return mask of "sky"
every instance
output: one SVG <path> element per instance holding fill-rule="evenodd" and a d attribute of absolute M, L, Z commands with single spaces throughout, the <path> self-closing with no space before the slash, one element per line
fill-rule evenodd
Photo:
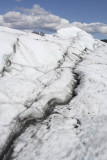
<path fill-rule="evenodd" d="M 54 32 L 59 29 L 65 27 L 70 27 L 71 25 L 76 26 L 90 33 L 96 38 L 102 39 L 107 38 L 107 0 L 5 0 L 1 0 L 0 3 L 0 25 L 23 30 L 39 30 L 49 32 Z"/>

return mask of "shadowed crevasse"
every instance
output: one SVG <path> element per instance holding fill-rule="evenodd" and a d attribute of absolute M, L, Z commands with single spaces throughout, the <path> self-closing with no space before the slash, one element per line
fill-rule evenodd
<path fill-rule="evenodd" d="M 30 119 L 26 119 L 26 120 L 21 122 L 19 119 L 18 124 L 18 130 L 12 133 L 11 134 L 8 139 L 7 143 L 5 147 L 0 155 L 0 160 L 10 160 L 11 158 L 11 156 L 13 152 L 13 144 L 16 139 L 26 130 L 26 128 L 32 124 L 33 124 L 37 125 L 35 124 L 40 123 L 47 119 L 52 113 L 55 107 L 55 106 L 60 105 L 67 105 L 76 95 L 75 89 L 77 88 L 80 83 L 79 75 L 73 71 L 74 73 L 74 79 L 76 80 L 73 91 L 71 95 L 68 99 L 65 100 L 67 101 L 61 101 L 60 99 L 54 98 L 47 102 L 47 104 L 48 106 L 46 111 L 45 112 L 44 116 L 39 119 L 34 119 L 36 118 Z"/>

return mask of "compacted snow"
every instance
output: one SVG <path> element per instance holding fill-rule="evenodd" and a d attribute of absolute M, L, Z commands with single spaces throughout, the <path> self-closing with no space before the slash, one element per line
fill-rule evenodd
<path fill-rule="evenodd" d="M 0 144 L 0 159 L 11 160 L 63 160 L 61 159 L 70 160 L 107 160 L 107 154 L 106 152 L 107 148 L 107 107 L 106 99 L 107 95 L 107 76 L 106 72 L 107 68 L 107 45 L 95 39 L 90 35 L 80 29 L 73 27 L 59 30 L 56 34 L 42 36 L 37 34 L 24 32 L 2 27 L 0 27 L 0 107 L 0 135 L 1 139 Z"/>

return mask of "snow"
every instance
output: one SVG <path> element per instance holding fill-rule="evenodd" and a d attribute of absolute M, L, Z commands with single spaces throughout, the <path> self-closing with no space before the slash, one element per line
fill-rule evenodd
<path fill-rule="evenodd" d="M 0 135 L 1 139 L 0 144 L 0 151 L 2 148 L 2 146 L 4 146 L 7 139 L 7 135 L 10 134 L 11 134 L 13 127 L 11 128 L 13 122 L 14 124 L 14 118 L 18 116 L 19 112 L 21 112 L 25 110 L 25 107 L 23 105 L 19 104 L 10 104 L 6 103 L 8 104 L 0 104 Z"/>
<path fill-rule="evenodd" d="M 18 36 L 19 35 L 23 32 L 15 30 L 8 28 L 4 27 L 0 27 L 0 73 L 2 72 L 5 62 L 6 64 L 6 59 L 12 55 L 13 53 L 13 46 Z"/>
<path fill-rule="evenodd" d="M 14 145 L 16 146 L 22 142 L 27 145 L 18 153 L 13 153 L 12 158 L 15 160 L 20 160 L 22 156 L 25 160 L 32 159 L 36 159 L 41 160 L 50 159 L 54 160 L 56 159 L 60 160 L 64 159 L 66 160 L 77 159 L 81 160 L 82 159 L 91 159 L 95 160 L 100 159 L 106 160 L 107 156 L 106 149 L 107 151 L 107 107 L 105 99 L 107 95 L 107 84 L 105 70 L 107 69 L 107 65 L 105 65 L 105 62 L 107 54 L 107 45 L 100 48 L 96 51 L 83 56 L 85 60 L 79 63 L 75 71 L 75 72 L 79 74 L 81 78 L 81 84 L 76 88 L 77 96 L 72 99 L 68 105 L 64 105 L 56 106 L 53 112 L 47 119 L 40 123 L 29 126 L 21 136 L 17 140 Z M 75 127 L 78 126 L 78 128 Z"/>
<path fill-rule="evenodd" d="M 24 32 L 2 27 L 0 27 L 0 43 L 2 44 L 0 47 L 0 71 L 1 75 L 0 82 L 0 135 L 1 139 L 0 146 L 0 155 L 6 147 L 10 150 L 12 138 L 12 135 L 22 132 L 13 143 L 11 157 L 9 158 L 16 160 L 38 159 L 43 160 L 58 160 L 63 159 L 67 160 L 82 159 L 98 159 L 107 160 L 106 150 L 107 145 L 106 140 L 107 129 L 106 126 L 106 115 L 107 111 L 106 107 L 107 85 L 106 81 L 107 77 L 106 72 L 107 67 L 106 63 L 107 49 L 106 45 L 98 40 L 96 40 L 90 35 L 80 29 L 74 27 L 61 29 L 55 34 L 42 36 L 32 33 Z M 79 85 L 77 87 L 77 74 L 81 80 Z M 74 92 L 75 91 L 76 95 L 74 98 Z M 101 147 L 99 147 L 99 143 L 101 143 Z M 96 141 L 94 140 L 96 134 Z M 25 127 L 26 129 L 21 130 Z"/>

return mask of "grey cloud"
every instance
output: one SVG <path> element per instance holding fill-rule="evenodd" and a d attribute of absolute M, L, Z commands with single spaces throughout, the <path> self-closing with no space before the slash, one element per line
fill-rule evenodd
<path fill-rule="evenodd" d="M 107 25 L 102 23 L 89 23 L 91 24 L 77 22 L 69 23 L 69 21 L 65 19 L 58 16 L 54 15 L 51 13 L 45 10 L 38 5 L 35 4 L 31 9 L 27 8 L 17 8 L 13 11 L 10 11 L 3 15 L 0 15 L 0 25 L 9 27 L 17 29 L 28 30 L 32 30 L 41 29 L 49 31 L 55 31 L 59 29 L 67 27 L 74 26 L 78 27 L 89 33 L 100 33 L 106 35 L 107 35 Z"/>
<path fill-rule="evenodd" d="M 27 29 L 33 30 L 40 29 L 55 31 L 58 29 L 63 28 L 61 27 L 66 27 L 70 26 L 70 24 L 68 20 L 61 18 L 58 16 L 54 15 L 51 13 L 46 11 L 38 5 L 34 5 L 31 9 L 21 8 L 17 9 L 16 11 L 12 11 L 5 13 L 7 14 L 1 15 L 0 21 L 0 25 L 2 25 L 9 26 L 13 28 L 26 30 Z"/>
<path fill-rule="evenodd" d="M 72 25 L 82 29 L 83 30 L 87 32 L 92 34 L 96 33 L 100 33 L 106 35 L 107 35 L 107 24 L 96 22 L 98 23 L 89 23 L 91 24 L 77 22 L 73 22 Z"/>
<path fill-rule="evenodd" d="M 21 17 L 21 13 L 19 12 L 11 11 L 13 12 L 9 12 L 4 15 L 3 14 L 3 18 L 4 22 L 8 23 L 12 23 L 20 20 Z"/>

